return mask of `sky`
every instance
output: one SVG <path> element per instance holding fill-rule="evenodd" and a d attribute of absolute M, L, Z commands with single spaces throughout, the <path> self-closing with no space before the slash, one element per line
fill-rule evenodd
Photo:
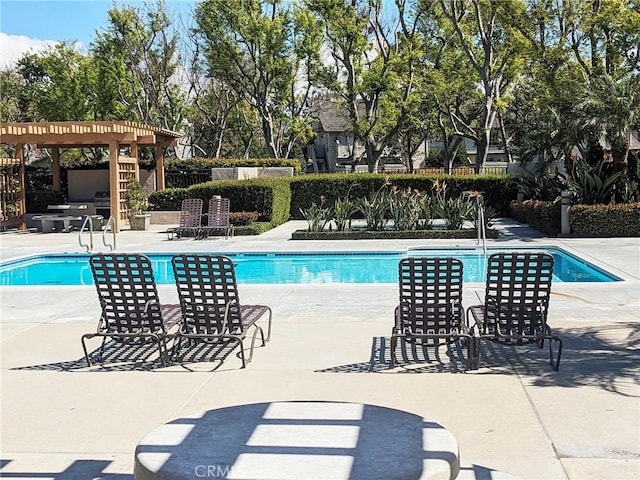
<path fill-rule="evenodd" d="M 107 24 L 107 12 L 113 5 L 113 0 L 0 0 L 0 67 L 5 67 L 10 65 L 27 52 L 35 52 L 45 49 L 59 41 L 72 40 L 78 41 L 80 48 L 86 48 L 96 35 L 96 31 L 103 30 Z M 186 13 L 192 10 L 197 0 L 164 0 L 169 12 Z M 118 0 L 117 5 L 143 5 L 142 0 Z M 154 4 L 155 0 L 148 3 Z"/>

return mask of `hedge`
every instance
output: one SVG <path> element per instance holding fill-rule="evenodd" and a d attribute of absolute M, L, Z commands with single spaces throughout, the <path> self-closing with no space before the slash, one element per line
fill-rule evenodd
<path fill-rule="evenodd" d="M 288 178 L 261 178 L 261 179 L 217 181 L 213 181 L 191 186 L 185 189 L 170 189 L 154 192 L 148 197 L 152 210 L 180 210 L 182 199 L 187 198 L 201 198 L 206 206 L 212 196 L 219 195 L 230 199 L 232 212 L 243 212 L 256 211 L 259 215 L 258 222 L 267 222 L 273 227 L 285 223 L 288 219 L 291 198 Z"/>
<path fill-rule="evenodd" d="M 177 159 L 165 160 L 165 170 L 194 171 L 222 167 L 294 167 L 294 174 L 300 174 L 302 165 L 300 161 L 295 159 L 271 158 L 232 159 L 226 158 L 193 158 L 186 160 L 181 160 Z"/>
<path fill-rule="evenodd" d="M 333 231 L 311 232 L 304 230 L 298 230 L 292 233 L 292 240 L 351 240 L 374 239 L 468 239 L 477 237 L 477 229 L 444 230 L 434 229 L 432 230 L 415 230 L 397 231 L 393 230 L 375 231 L 359 230 L 345 231 Z M 486 238 L 498 238 L 498 232 L 490 229 L 486 231 Z"/>
<path fill-rule="evenodd" d="M 368 196 L 382 187 L 387 177 L 391 183 L 401 189 L 410 188 L 419 190 L 425 193 L 431 193 L 435 180 L 446 183 L 448 196 L 456 196 L 465 191 L 478 191 L 483 192 L 485 205 L 493 207 L 501 215 L 507 216 L 509 212 L 509 203 L 517 197 L 517 186 L 513 175 L 447 175 L 393 174 L 389 175 L 364 173 L 346 173 L 344 174 L 331 174 L 307 175 L 294 178 L 290 180 L 291 190 L 291 206 L 290 215 L 292 219 L 303 219 L 300 209 L 307 209 L 312 203 L 318 203 L 323 195 L 328 205 L 332 205 L 336 198 L 345 197 L 349 192 L 349 198 L 354 199 Z"/>
<path fill-rule="evenodd" d="M 569 207 L 569 220 L 571 233 L 577 236 L 594 237 L 636 237 L 640 236 L 640 203 L 629 203 L 627 204 L 591 205 L 573 205 Z"/>
<path fill-rule="evenodd" d="M 560 202 L 553 202 L 533 200 L 526 200 L 522 202 L 514 201 L 510 202 L 510 216 L 520 222 L 525 223 L 542 232 L 549 235 L 556 235 L 560 233 L 561 218 L 560 215 Z"/>

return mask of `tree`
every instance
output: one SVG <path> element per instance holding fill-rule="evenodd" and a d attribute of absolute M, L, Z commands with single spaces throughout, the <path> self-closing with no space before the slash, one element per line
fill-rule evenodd
<path fill-rule="evenodd" d="M 471 139 L 476 143 L 477 151 L 475 169 L 478 173 L 486 161 L 491 130 L 494 125 L 498 111 L 505 108 L 503 95 L 517 76 L 521 66 L 524 53 L 524 37 L 521 32 L 522 26 L 519 19 L 525 14 L 525 5 L 522 0 L 433 0 L 423 2 L 423 8 L 432 8 L 436 1 L 440 11 L 434 14 L 442 20 L 442 37 L 446 39 L 446 49 L 462 52 L 469 63 L 469 67 L 459 63 L 459 59 L 454 62 L 468 72 L 475 71 L 474 81 L 478 83 L 471 98 L 458 98 L 445 97 L 441 98 L 441 107 L 446 113 L 456 135 Z M 456 81 L 449 77 L 442 81 Z"/>
<path fill-rule="evenodd" d="M 206 0 L 198 4 L 196 11 L 197 30 L 203 38 L 209 76 L 229 88 L 238 99 L 242 99 L 259 115 L 261 131 L 270 155 L 274 157 L 289 157 L 295 145 L 305 140 L 311 118 L 305 103 L 311 88 L 310 80 L 318 64 L 319 39 L 317 26 L 309 16 L 280 0 L 231 2 L 220 0 Z"/>
<path fill-rule="evenodd" d="M 146 4 L 140 8 L 125 6 L 119 8 L 115 6 L 108 12 L 109 26 L 97 36 L 91 47 L 100 71 L 106 80 L 111 92 L 118 90 L 118 102 L 134 115 L 137 121 L 173 130 L 179 130 L 182 125 L 187 104 L 183 87 L 179 77 L 181 58 L 178 48 L 179 34 L 172 27 L 172 21 L 162 0 L 153 5 Z M 103 105 L 108 103 L 108 96 L 103 97 Z"/>
<path fill-rule="evenodd" d="M 30 112 L 32 116 L 31 121 L 80 121 L 92 119 L 91 92 L 93 87 L 90 57 L 79 52 L 72 43 L 61 42 L 44 52 L 26 54 L 18 61 L 17 70 L 23 81 L 25 91 L 18 94 L 24 106 L 32 105 Z"/>

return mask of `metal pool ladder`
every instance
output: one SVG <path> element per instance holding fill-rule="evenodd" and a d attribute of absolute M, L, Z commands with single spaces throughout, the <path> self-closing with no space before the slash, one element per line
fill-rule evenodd
<path fill-rule="evenodd" d="M 478 195 L 476 198 L 477 220 L 477 241 L 478 245 L 482 242 L 483 252 L 486 258 L 487 253 L 486 240 L 486 234 L 484 212 L 484 204 L 482 195 Z"/>
<path fill-rule="evenodd" d="M 83 223 L 78 236 L 79 245 L 84 248 L 89 252 L 93 250 L 93 220 L 91 215 L 87 215 Z M 102 232 L 103 245 L 109 248 L 110 252 L 116 249 L 116 233 L 113 227 L 114 217 L 110 216 Z M 84 243 L 83 239 L 83 235 L 87 227 L 88 225 L 89 239 L 89 243 Z M 107 240 L 107 230 L 111 231 L 113 240 L 110 244 Z"/>

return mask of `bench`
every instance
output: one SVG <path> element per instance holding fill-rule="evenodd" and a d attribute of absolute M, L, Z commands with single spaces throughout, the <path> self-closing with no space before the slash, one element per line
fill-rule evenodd
<path fill-rule="evenodd" d="M 41 223 L 40 231 L 44 233 L 58 232 L 63 231 L 68 233 L 71 229 L 70 221 L 83 220 L 83 216 L 57 215 L 38 215 L 33 217 L 33 220 Z"/>

